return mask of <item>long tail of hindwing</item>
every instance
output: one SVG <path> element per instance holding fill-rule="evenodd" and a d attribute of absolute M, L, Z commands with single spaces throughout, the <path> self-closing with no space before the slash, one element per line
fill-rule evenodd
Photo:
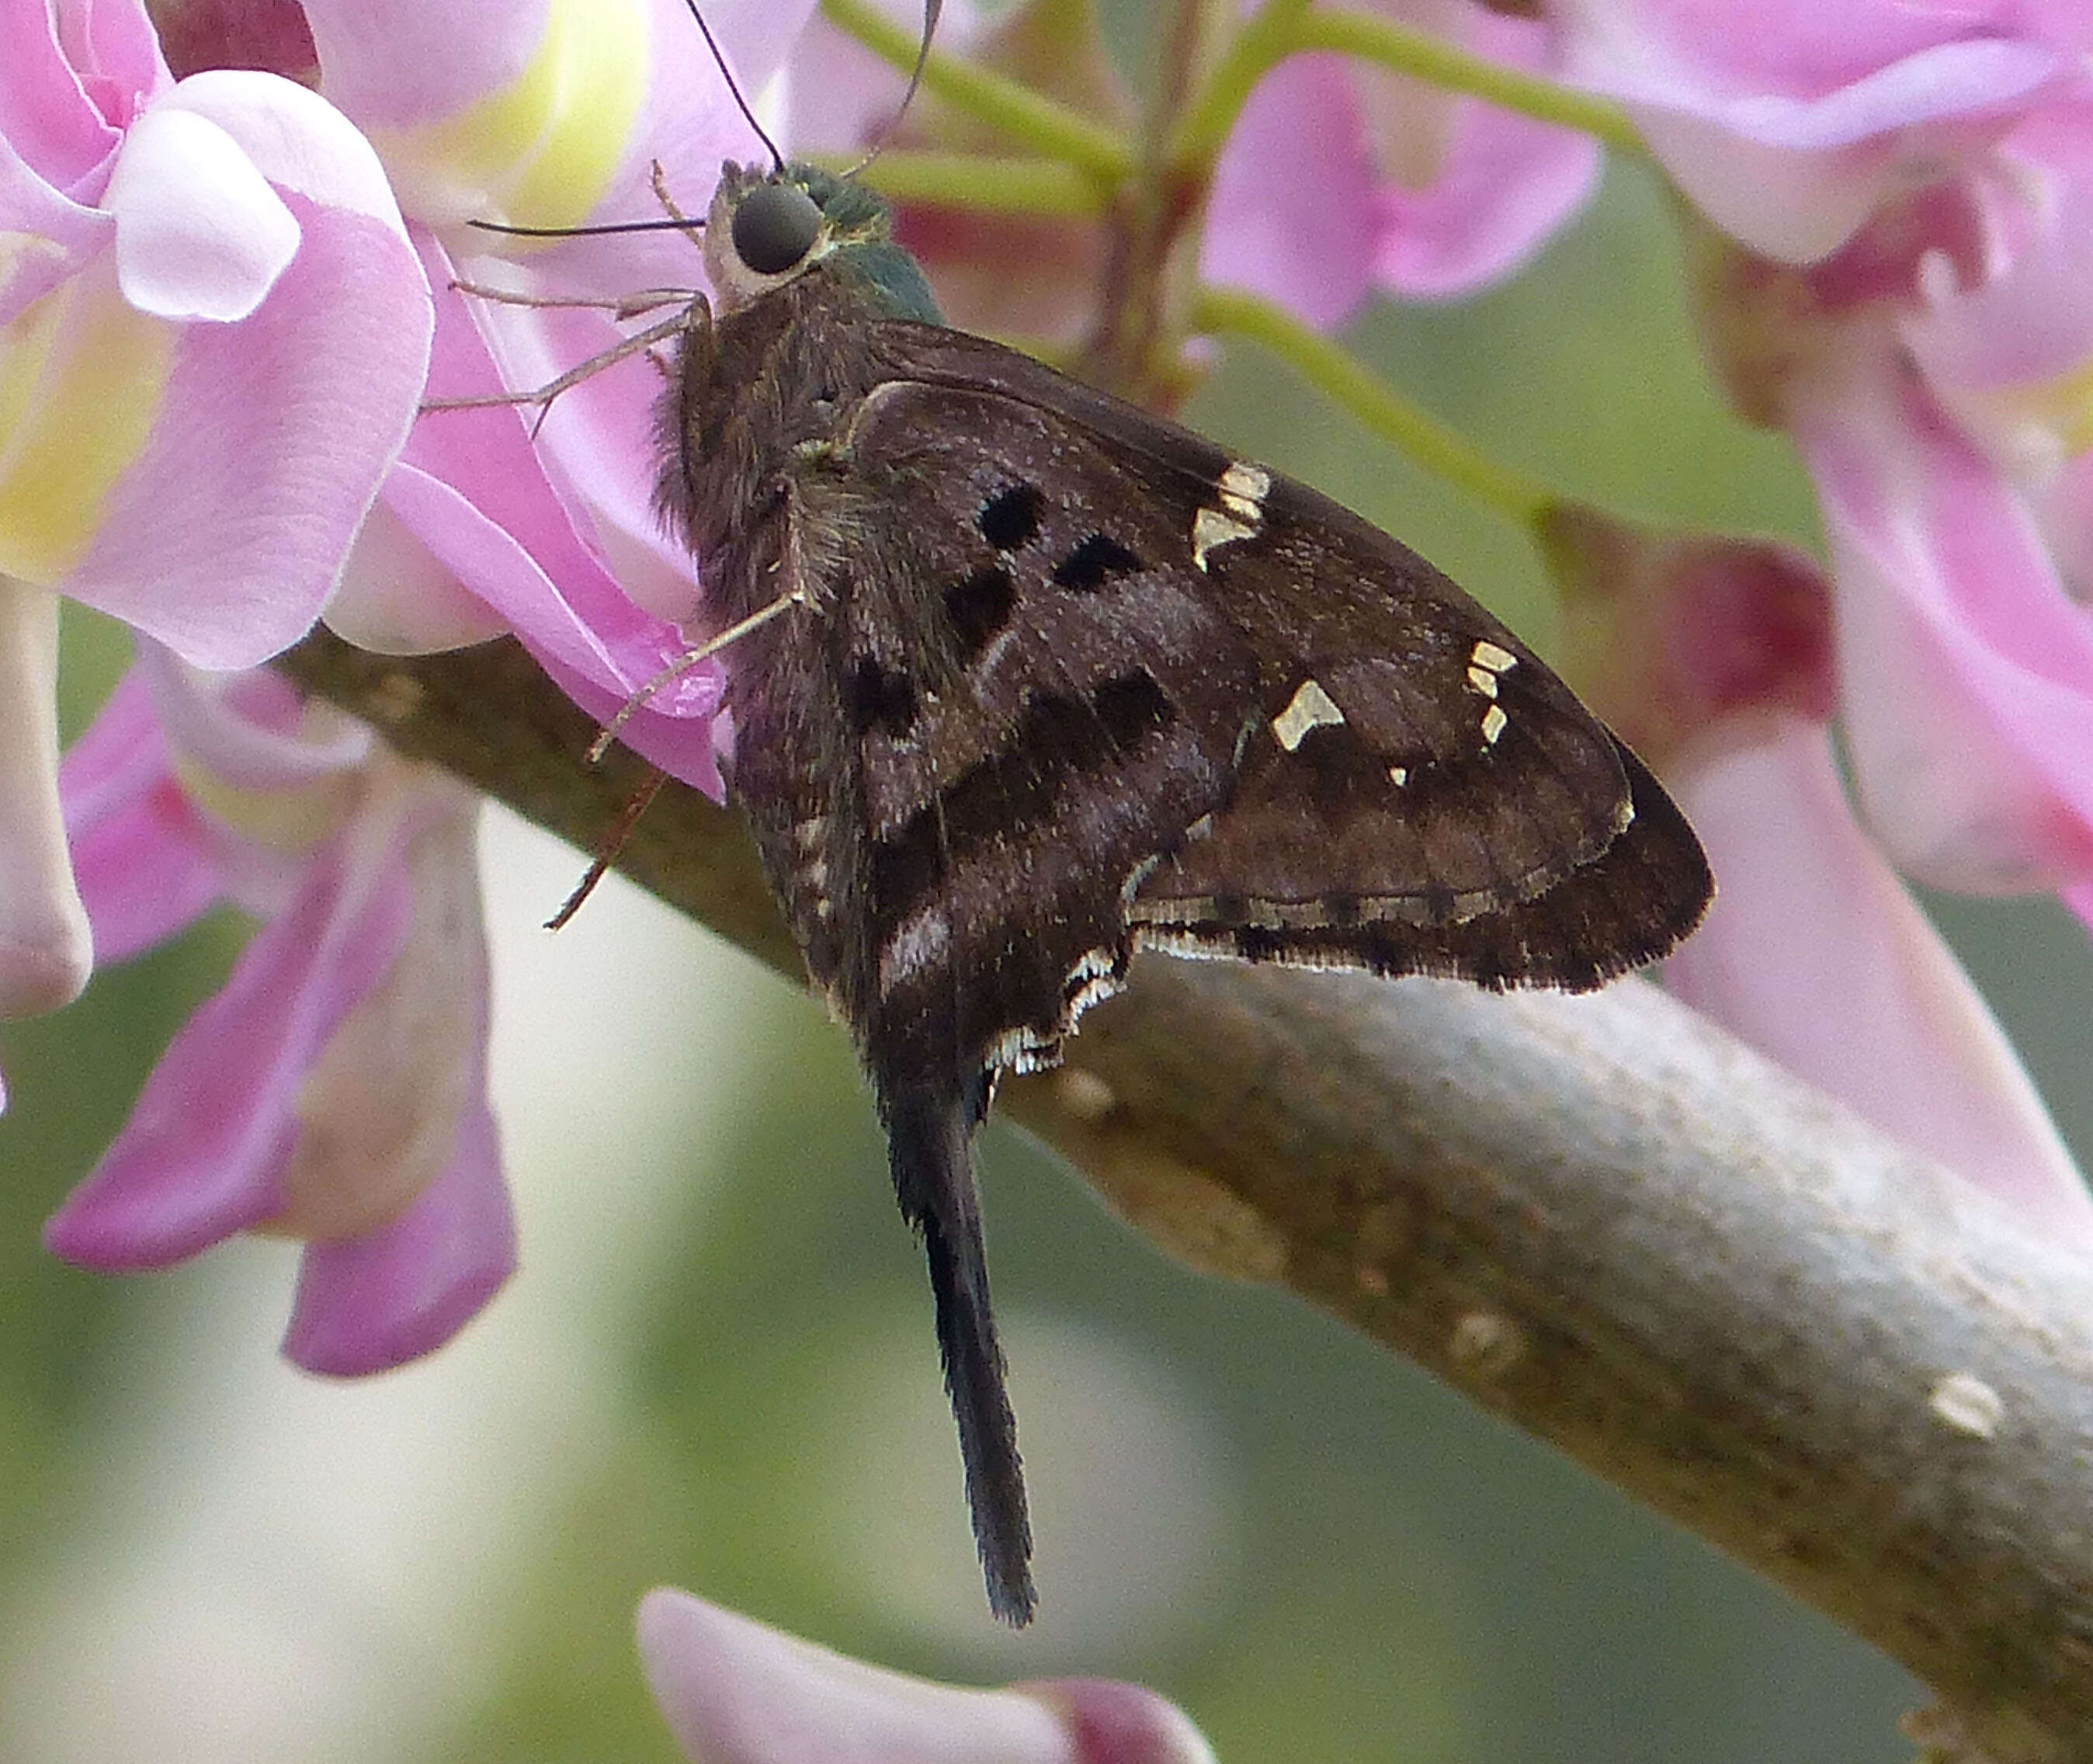
<path fill-rule="evenodd" d="M 1036 1597 L 1030 1572 L 1031 1537 L 1014 1415 L 1007 1392 L 1005 1367 L 991 1310 L 980 1212 L 970 1159 L 971 1136 L 986 1107 L 986 1078 L 969 1086 L 882 1086 L 880 1108 L 889 1138 L 891 1170 L 900 1208 L 924 1242 L 935 1302 L 936 1326 L 945 1380 L 958 1426 L 973 1524 L 991 1606 L 998 1618 L 1016 1627 L 1030 1620 Z"/>

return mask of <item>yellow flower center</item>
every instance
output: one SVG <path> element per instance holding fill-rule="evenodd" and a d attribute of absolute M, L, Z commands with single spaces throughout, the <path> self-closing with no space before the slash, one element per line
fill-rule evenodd
<path fill-rule="evenodd" d="M 374 131 L 372 137 L 406 213 L 436 227 L 474 220 L 554 228 L 577 224 L 598 206 L 622 160 L 642 107 L 650 61 L 647 12 L 638 0 L 551 0 L 544 36 L 532 60 L 509 86 L 442 123 L 412 129 Z"/>
<path fill-rule="evenodd" d="M 104 253 L 93 266 L 29 306 L 0 331 L 0 574 L 51 587 L 82 560 L 98 530 L 110 490 L 144 449 L 160 409 L 173 361 L 177 327 L 128 306 L 115 288 L 113 253 Z"/>

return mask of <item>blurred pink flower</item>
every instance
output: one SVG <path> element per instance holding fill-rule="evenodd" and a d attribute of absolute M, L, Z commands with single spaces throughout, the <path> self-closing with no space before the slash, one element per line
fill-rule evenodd
<path fill-rule="evenodd" d="M 1838 703 L 1845 612 L 1857 596 L 1846 570 L 1837 591 L 1807 557 L 1779 544 L 1644 530 L 1568 504 L 1552 511 L 1545 529 L 1549 558 L 1566 594 L 1569 667 L 1600 713 L 1664 774 L 1708 850 L 1719 888 L 1706 922 L 1665 965 L 1668 988 L 1795 1073 L 1843 1099 L 1867 1120 L 2018 1209 L 2029 1223 L 2058 1239 L 2093 1250 L 2093 1199 L 2007 1038 L 1956 958 L 1855 817 L 1834 761 L 1830 720 Z M 1918 724 L 1939 715 L 1939 695 L 1912 687 L 1902 715 Z"/>
<path fill-rule="evenodd" d="M 2093 899 L 2093 639 L 2065 571 L 2093 561 L 2092 474 L 2074 471 L 2088 439 L 2084 388 L 2093 353 L 2093 83 L 2086 73 L 2093 15 L 2065 0 L 1930 9 L 1878 0 L 1835 9 L 1790 0 L 1716 6 L 1702 0 L 1549 0 L 1558 72 L 1625 102 L 1662 165 L 1716 229 L 1689 238 L 1707 345 L 1733 404 L 1748 418 L 1789 433 L 1817 483 L 1833 561 L 1810 642 L 1796 648 L 1798 577 L 1731 571 L 1722 591 L 1648 544 L 1600 622 L 1625 673 L 1630 739 L 1640 720 L 1713 854 L 1721 894 L 1707 926 L 1668 967 L 1675 989 L 1779 1059 L 2073 1241 L 2093 1246 L 2093 1203 L 2008 1043 L 1889 865 L 1936 886 L 1982 892 L 2055 891 L 2082 912 Z M 1865 834 L 1840 783 L 1825 717 L 1835 706 Z M 1786 657 L 1757 683 L 1722 661 Z"/>
<path fill-rule="evenodd" d="M 691 1760 L 717 1764 L 1212 1764 L 1213 1751 L 1183 1713 L 1155 1692 L 1128 1684 L 1086 1678 L 1041 1681 L 992 1691 L 946 1686 L 862 1663 L 678 1591 L 659 1588 L 643 1599 L 637 1619 L 639 1650 L 649 1685 L 675 1738 Z"/>
<path fill-rule="evenodd" d="M 1670 176 L 1716 224 L 1757 253 L 1798 264 L 1823 258 L 1904 191 L 1979 160 L 2017 119 L 2046 102 L 2085 99 L 2084 50 L 2093 43 L 2093 17 L 2078 0 L 1979 0 L 1952 7 L 1913 6 L 1905 0 L 1858 0 L 1830 7 L 1817 0 L 1547 0 L 1545 12 L 1555 31 L 1556 70 L 1566 80 L 1623 102 Z"/>
<path fill-rule="evenodd" d="M 214 72 L 174 82 L 136 4 L 0 0 L 0 64 L 7 69 L 0 150 L 15 171 L 0 191 L 0 1014 L 51 1008 L 77 993 L 92 960 L 58 828 L 51 696 L 56 627 L 54 596 L 68 596 L 111 614 L 202 667 L 240 668 L 271 655 L 303 634 L 335 589 L 352 540 L 411 423 L 427 363 L 429 296 L 379 163 L 357 130 L 310 90 L 262 72 Z"/>
<path fill-rule="evenodd" d="M 1321 328 L 1343 323 L 1376 288 L 1407 299 L 1445 299 L 1473 293 L 1510 275 L 1581 208 L 1597 184 L 1602 155 L 1592 138 L 1363 63 L 1331 55 L 1302 55 L 1280 63 L 1254 90 L 1216 168 L 1200 264 L 1203 278 L 1263 294 Z M 1520 69 L 1538 70 L 1548 53 L 1547 33 L 1537 21 L 1490 11 L 1467 0 L 1377 0 L 1368 10 L 1445 37 L 1471 54 Z"/>
<path fill-rule="evenodd" d="M 478 799 L 439 773 L 395 758 L 366 731 L 262 671 L 206 677 L 151 645 L 64 762 L 63 788 L 80 885 L 103 955 L 117 959 L 161 942 L 223 898 L 265 919 L 223 987 L 175 1036 L 112 1149 L 49 1223 L 46 1243 L 66 1259 L 111 1272 L 167 1267 L 242 1230 L 297 1237 L 306 1246 L 285 1353 L 309 1370 L 347 1375 L 384 1369 L 437 1347 L 478 1312 L 514 1268 L 514 1233 L 485 1090 L 488 979 L 474 844 Z"/>
<path fill-rule="evenodd" d="M 652 168 L 689 211 L 703 212 L 724 159 L 760 152 L 681 0 L 649 0 L 583 12 L 570 2 L 500 8 L 470 21 L 405 0 L 309 0 L 322 89 L 370 134 L 393 181 L 439 303 L 428 395 L 447 401 L 532 389 L 617 346 L 634 326 L 605 310 L 511 304 L 453 289 L 459 279 L 521 297 L 619 301 L 644 289 L 667 297 L 638 321 L 672 318 L 701 278 L 701 256 L 691 238 L 673 231 L 545 241 L 477 230 L 474 221 L 552 228 L 663 218 Z M 689 645 L 681 626 L 702 612 L 691 562 L 652 513 L 661 459 L 653 419 L 663 381 L 649 361 L 635 358 L 584 379 L 543 413 L 531 406 L 431 411 L 415 427 L 327 616 L 331 626 L 360 646 L 395 653 L 444 648 L 513 630 L 575 701 L 604 722 Z M 709 661 L 680 677 L 630 718 L 621 739 L 674 774 L 717 797 L 722 792 L 712 742 L 725 676 Z M 748 91 L 761 89 L 812 11 L 812 0 L 733 0 L 706 7 L 707 20 Z"/>

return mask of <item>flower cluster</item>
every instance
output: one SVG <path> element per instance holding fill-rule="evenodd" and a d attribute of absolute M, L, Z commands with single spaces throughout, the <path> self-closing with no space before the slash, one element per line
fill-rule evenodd
<path fill-rule="evenodd" d="M 583 241 L 503 258 L 473 219 L 564 225 L 650 203 L 652 170 L 703 188 L 744 136 L 717 83 L 691 80 L 678 5 L 493 8 L 466 33 L 417 6 L 195 5 L 172 15 L 164 47 L 143 8 L 3 0 L 0 42 L 10 85 L 0 310 L 0 664 L 12 674 L 0 746 L 0 1012 L 54 1008 L 79 992 L 95 959 L 119 960 L 171 934 L 221 898 L 268 921 L 230 980 L 170 1047 L 109 1156 L 51 1221 L 54 1250 L 106 1270 L 162 1267 L 241 1229 L 284 1233 L 308 1245 L 286 1352 L 313 1371 L 369 1372 L 437 1346 L 481 1307 L 514 1264 L 514 1236 L 483 1084 L 488 1003 L 470 799 L 296 699 L 258 666 L 324 619 L 353 642 L 386 652 L 425 652 L 513 631 L 579 704 L 606 717 L 682 649 L 696 584 L 650 514 L 652 376 L 645 362 L 591 379 L 533 432 L 513 407 L 466 408 L 416 418 L 425 401 L 498 395 L 619 340 L 609 310 L 522 304 L 544 289 L 586 296 L 691 282 L 697 255 L 679 236 Z M 136 634 L 137 667 L 61 769 L 56 761 L 54 683 L 60 600 L 114 615 Z M 650 700 L 626 728 L 629 743 L 674 774 L 717 795 L 717 669 L 700 666 Z M 727 40 L 760 78 L 807 11 L 769 7 Z M 459 280 L 509 289 L 518 304 L 467 298 Z"/>

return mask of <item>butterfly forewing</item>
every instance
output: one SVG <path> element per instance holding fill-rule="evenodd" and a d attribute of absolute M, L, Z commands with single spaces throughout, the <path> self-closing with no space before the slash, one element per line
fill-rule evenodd
<path fill-rule="evenodd" d="M 920 558 L 956 541 L 961 557 L 940 559 L 947 589 L 916 621 L 934 651 L 986 579 L 994 586 L 995 635 L 965 644 L 972 675 L 934 714 L 951 724 L 993 706 L 1003 720 L 1044 676 L 1068 703 L 1133 683 L 1199 770 L 1133 780 L 1101 744 L 1093 776 L 1045 798 L 1020 794 L 999 811 L 1012 831 L 1036 815 L 1091 837 L 1068 853 L 1098 898 L 1083 918 L 1088 937 L 1129 878 L 1138 881 L 1129 921 L 1144 938 L 1176 947 L 1285 957 L 1290 930 L 1311 930 L 1302 960 L 1345 961 L 1350 927 L 1400 923 L 1402 939 L 1361 932 L 1348 959 L 1384 971 L 1472 972 L 1471 948 L 1508 908 L 1527 906 L 1606 852 L 1632 819 L 1632 791 L 1618 744 L 1523 645 L 1425 561 L 1326 498 L 982 340 L 898 323 L 878 327 L 873 346 L 924 375 L 886 382 L 850 430 L 850 453 L 859 470 L 881 481 Z M 1618 972 L 1595 953 L 1549 962 L 1532 912 L 1486 969 L 1492 982 Z M 1016 542 L 984 566 L 981 533 Z M 1432 932 L 1472 926 L 1436 953 Z"/>

